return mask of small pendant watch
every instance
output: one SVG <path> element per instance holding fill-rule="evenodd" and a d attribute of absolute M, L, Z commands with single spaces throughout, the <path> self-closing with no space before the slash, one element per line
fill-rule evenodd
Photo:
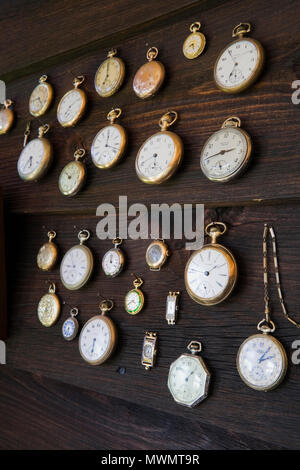
<path fill-rule="evenodd" d="M 38 268 L 44 271 L 48 271 L 54 268 L 57 261 L 58 255 L 58 249 L 56 244 L 52 240 L 56 237 L 56 233 L 54 230 L 50 230 L 47 235 L 49 240 L 48 242 L 43 244 L 39 250 L 37 257 L 37 262 Z"/>
<path fill-rule="evenodd" d="M 48 293 L 41 298 L 39 302 L 37 311 L 38 317 L 42 325 L 46 327 L 50 327 L 54 325 L 57 321 L 60 315 L 60 309 L 61 311 L 60 302 L 58 296 L 55 294 L 56 288 L 55 284 L 51 282 Z"/>
<path fill-rule="evenodd" d="M 123 61 L 118 57 L 116 57 L 117 51 L 116 49 L 113 49 L 108 52 L 107 58 L 99 67 L 96 73 L 94 82 L 97 93 L 102 97 L 109 97 L 116 93 L 122 85 L 125 77 L 125 66 Z"/>
<path fill-rule="evenodd" d="M 14 113 L 12 109 L 9 108 L 13 105 L 13 101 L 9 99 L 6 99 L 3 104 L 3 108 L 0 111 L 0 135 L 5 134 L 10 130 L 13 124 L 14 120 Z"/>
<path fill-rule="evenodd" d="M 143 280 L 140 278 L 136 278 L 133 282 L 134 289 L 132 289 L 126 294 L 124 303 L 125 309 L 130 315 L 135 315 L 139 313 L 142 309 L 144 305 L 144 296 L 143 292 L 138 288 L 143 284 Z"/>
<path fill-rule="evenodd" d="M 211 135 L 204 145 L 200 157 L 200 167 L 205 176 L 210 180 L 216 182 L 227 182 L 235 178 L 245 170 L 249 162 L 252 150 L 252 143 L 249 135 L 241 127 L 241 121 L 238 117 L 232 116 L 225 120 L 221 129 Z"/>
<path fill-rule="evenodd" d="M 73 82 L 74 88 L 66 93 L 61 99 L 58 106 L 57 113 L 57 118 L 60 124 L 65 127 L 75 126 L 83 116 L 85 112 L 87 104 L 87 98 L 85 92 L 78 87 L 84 82 L 85 78 L 84 76 L 76 76 Z"/>
<path fill-rule="evenodd" d="M 200 249 L 194 252 L 189 259 L 186 265 L 185 272 L 185 281 L 186 289 L 190 297 L 196 302 L 202 305 L 215 305 L 226 299 L 232 291 L 236 282 L 237 276 L 237 265 L 233 254 L 225 247 L 217 243 L 217 238 L 225 233 L 227 228 L 225 224 L 221 222 L 212 222 L 206 226 L 205 232 L 211 239 L 211 243 L 205 245 Z"/>
<path fill-rule="evenodd" d="M 115 277 L 120 274 L 124 267 L 125 262 L 125 258 L 124 253 L 119 247 L 123 241 L 121 238 L 116 238 L 112 240 L 114 247 L 107 251 L 103 257 L 102 262 L 102 268 L 107 277 Z"/>
<path fill-rule="evenodd" d="M 170 253 L 167 244 L 163 241 L 165 240 L 157 239 L 151 242 L 148 247 L 146 253 L 146 261 L 151 271 L 159 271 L 166 261 Z"/>
<path fill-rule="evenodd" d="M 78 308 L 75 307 L 70 310 L 70 317 L 65 320 L 62 326 L 62 334 L 63 338 L 67 341 L 70 341 L 74 339 L 77 335 L 79 329 L 79 325 L 78 321 L 76 317 L 79 313 Z"/>
<path fill-rule="evenodd" d="M 82 188 L 85 182 L 86 178 L 86 168 L 84 164 L 81 160 L 83 160 L 85 156 L 85 149 L 81 148 L 75 151 L 74 156 L 75 161 L 72 161 L 65 166 L 62 170 L 60 174 L 58 184 L 60 192 L 64 195 L 70 197 L 75 196 Z"/>
<path fill-rule="evenodd" d="M 185 39 L 183 46 L 183 53 L 187 59 L 194 59 L 201 55 L 205 47 L 206 43 L 206 39 L 203 33 L 200 33 L 199 31 L 201 27 L 201 22 L 193 22 L 190 27 L 191 34 Z"/>
<path fill-rule="evenodd" d="M 147 139 L 140 148 L 137 155 L 135 163 L 136 172 L 139 179 L 145 183 L 150 184 L 159 184 L 164 182 L 171 178 L 178 168 L 182 160 L 183 154 L 183 144 L 181 138 L 173 132 L 166 130 L 177 120 L 178 116 L 177 111 L 169 111 L 161 117 L 159 124 L 161 131 L 156 133 Z"/>
<path fill-rule="evenodd" d="M 42 75 L 39 80 L 38 85 L 34 89 L 31 94 L 29 102 L 29 111 L 32 116 L 38 117 L 46 113 L 50 106 L 52 102 L 53 98 L 53 88 L 51 84 L 47 82 L 47 75 Z"/>
<path fill-rule="evenodd" d="M 114 167 L 118 163 L 125 153 L 127 142 L 127 134 L 124 128 L 120 124 L 115 124 L 115 120 L 120 117 L 122 111 L 119 107 L 111 110 L 107 115 L 107 118 L 110 122 L 110 124 L 101 129 L 94 138 L 91 149 L 91 154 L 94 165 L 101 169 L 108 169 Z"/>
<path fill-rule="evenodd" d="M 50 127 L 47 123 L 39 128 L 38 133 L 38 138 L 36 138 L 27 143 L 28 138 L 30 134 L 30 124 L 27 125 L 24 135 L 24 140 L 23 149 L 19 157 L 17 167 L 20 178 L 25 181 L 37 181 L 45 175 L 51 165 L 53 157 L 52 147 L 48 139 L 44 138 L 44 135 L 49 131 Z"/>
<path fill-rule="evenodd" d="M 148 98 L 156 94 L 162 85 L 165 78 L 165 67 L 161 62 L 154 60 L 158 54 L 158 49 L 155 47 L 151 47 L 147 52 L 147 62 L 140 67 L 136 73 L 133 82 L 133 89 L 135 93 L 138 97 L 143 99 Z"/>

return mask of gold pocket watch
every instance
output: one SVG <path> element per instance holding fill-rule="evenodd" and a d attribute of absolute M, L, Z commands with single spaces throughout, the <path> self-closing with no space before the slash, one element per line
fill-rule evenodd
<path fill-rule="evenodd" d="M 174 399 L 177 403 L 189 407 L 193 407 L 197 405 L 207 397 L 211 375 L 207 368 L 203 359 L 197 355 L 202 349 L 201 343 L 197 341 L 191 341 L 187 347 L 190 353 L 184 353 L 170 365 L 168 380 L 168 388 Z"/>
<path fill-rule="evenodd" d="M 158 49 L 155 47 L 151 47 L 147 52 L 146 56 L 148 61 L 139 68 L 135 75 L 133 82 L 133 89 L 135 93 L 138 97 L 143 99 L 148 98 L 156 94 L 162 85 L 165 78 L 165 67 L 161 62 L 154 60 L 158 54 Z"/>
<path fill-rule="evenodd" d="M 65 127 L 75 126 L 78 122 L 83 116 L 85 112 L 87 105 L 87 98 L 85 92 L 78 87 L 84 82 L 85 78 L 84 76 L 76 76 L 73 82 L 74 88 L 66 93 L 61 99 L 58 106 L 57 113 L 57 118 L 60 124 Z"/>
<path fill-rule="evenodd" d="M 167 259 L 170 254 L 168 247 L 164 240 L 156 239 L 151 242 L 148 247 L 146 253 L 146 262 L 150 268 L 151 271 L 159 271 L 165 263 Z"/>
<path fill-rule="evenodd" d="M 240 23 L 232 30 L 232 37 L 237 39 L 225 47 L 219 55 L 216 61 L 214 69 L 214 78 L 217 86 L 223 91 L 229 93 L 239 93 L 247 88 L 255 82 L 263 69 L 264 61 L 264 50 L 261 44 L 254 39 L 243 36 L 251 31 L 251 27 L 249 23 Z"/>
<path fill-rule="evenodd" d="M 60 266 L 60 275 L 63 285 L 70 290 L 78 290 L 86 284 L 90 278 L 92 273 L 94 264 L 92 252 L 87 246 L 82 244 L 90 238 L 90 232 L 87 230 L 82 230 L 78 233 L 78 237 L 80 244 L 74 246 L 65 253 Z"/>
<path fill-rule="evenodd" d="M 36 138 L 27 143 L 28 138 L 30 134 L 30 124 L 27 125 L 24 135 L 24 140 L 23 149 L 19 157 L 17 167 L 20 178 L 25 181 L 39 180 L 46 174 L 51 164 L 53 158 L 52 147 L 48 139 L 44 138 L 44 135 L 48 132 L 50 128 L 49 124 L 46 124 L 40 127 L 38 131 L 38 138 Z"/>
<path fill-rule="evenodd" d="M 144 295 L 142 291 L 139 287 L 143 284 L 143 282 L 142 278 L 136 278 L 133 282 L 134 289 L 132 289 L 126 293 L 124 304 L 125 308 L 125 310 L 131 315 L 135 315 L 139 313 L 142 309 L 144 305 Z"/>
<path fill-rule="evenodd" d="M 125 262 L 125 258 L 124 253 L 119 247 L 123 241 L 121 238 L 116 238 L 112 240 L 114 247 L 107 251 L 103 257 L 102 262 L 102 268 L 107 277 L 115 277 L 120 274 L 124 267 Z"/>
<path fill-rule="evenodd" d="M 200 157 L 200 167 L 205 176 L 210 180 L 216 182 L 228 182 L 243 172 L 246 168 L 249 162 L 252 150 L 252 143 L 249 135 L 241 127 L 241 121 L 238 117 L 232 116 L 225 120 L 220 130 L 211 135 L 204 145 Z"/>
<path fill-rule="evenodd" d="M 120 124 L 115 124 L 115 120 L 120 117 L 122 111 L 119 107 L 111 110 L 107 115 L 107 118 L 110 122 L 110 124 L 101 129 L 94 138 L 91 149 L 91 154 L 94 165 L 101 169 L 108 169 L 113 167 L 118 163 L 125 153 L 127 142 L 127 134 L 124 128 Z"/>
<path fill-rule="evenodd" d="M 221 302 L 227 298 L 233 289 L 237 278 L 237 265 L 233 254 L 225 247 L 217 243 L 217 238 L 225 233 L 227 228 L 225 224 L 221 222 L 212 222 L 206 226 L 205 232 L 211 239 L 211 243 L 205 245 L 200 249 L 194 252 L 189 259 L 186 265 L 185 272 L 185 283 L 186 289 L 190 297 L 196 302 L 202 305 L 215 305 Z"/>
<path fill-rule="evenodd" d="M 62 326 L 62 334 L 63 338 L 67 341 L 72 341 L 77 336 L 79 328 L 79 324 L 77 318 L 76 318 L 79 312 L 77 307 L 75 307 L 70 310 L 70 317 L 65 320 Z"/>
<path fill-rule="evenodd" d="M 187 59 L 194 59 L 201 55 L 205 47 L 206 43 L 206 39 L 203 33 L 199 32 L 201 26 L 201 22 L 193 22 L 190 27 L 191 34 L 185 39 L 183 46 L 183 53 Z"/>
<path fill-rule="evenodd" d="M 14 113 L 12 109 L 9 108 L 13 105 L 13 101 L 9 99 L 6 99 L 3 104 L 3 108 L 0 111 L 0 135 L 5 134 L 10 130 L 13 124 L 14 120 Z"/>
<path fill-rule="evenodd" d="M 49 292 L 41 298 L 39 302 L 37 311 L 38 317 L 42 325 L 46 327 L 50 327 L 54 325 L 57 321 L 60 315 L 60 310 L 61 310 L 59 298 L 55 293 L 56 289 L 55 283 L 51 283 L 49 287 Z"/>
<path fill-rule="evenodd" d="M 108 52 L 107 58 L 98 68 L 96 73 L 94 82 L 97 93 L 102 97 L 109 97 L 116 93 L 122 85 L 125 77 L 125 66 L 123 61 L 118 57 L 116 57 L 117 51 L 116 49 L 113 49 Z"/>
<path fill-rule="evenodd" d="M 29 111 L 32 116 L 38 117 L 46 113 L 50 106 L 52 102 L 53 98 L 53 88 L 51 84 L 47 82 L 47 75 L 42 75 L 39 80 L 39 82 L 32 92 L 29 101 Z"/>
<path fill-rule="evenodd" d="M 112 300 L 103 300 L 99 306 L 102 314 L 95 315 L 86 322 L 81 331 L 79 339 L 79 351 L 82 358 L 91 365 L 99 365 L 105 362 L 112 354 L 117 344 L 117 330 L 112 320 L 105 314 L 113 308 L 114 304 Z"/>
<path fill-rule="evenodd" d="M 183 155 L 183 144 L 180 137 L 176 134 L 167 130 L 178 118 L 177 112 L 173 111 L 169 111 L 161 117 L 159 124 L 161 131 L 156 133 L 147 139 L 138 152 L 136 159 L 135 166 L 137 175 L 142 182 L 149 184 L 159 184 L 168 180 L 177 170 L 181 162 Z"/>
<path fill-rule="evenodd" d="M 67 164 L 62 170 L 60 174 L 58 184 L 60 192 L 64 195 L 70 197 L 75 196 L 82 188 L 86 180 L 86 168 L 84 164 L 81 160 L 83 160 L 85 156 L 85 149 L 81 148 L 75 151 L 74 156 L 75 160 Z"/>
<path fill-rule="evenodd" d="M 47 235 L 49 240 L 48 242 L 43 244 L 39 250 L 37 257 L 37 262 L 38 268 L 44 271 L 48 271 L 54 268 L 57 261 L 58 255 L 58 249 L 56 245 L 52 240 L 56 237 L 56 233 L 54 230 L 50 230 Z"/>

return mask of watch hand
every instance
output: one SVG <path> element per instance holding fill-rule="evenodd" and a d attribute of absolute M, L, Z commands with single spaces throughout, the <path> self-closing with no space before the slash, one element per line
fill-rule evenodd
<path fill-rule="evenodd" d="M 263 359 L 266 354 L 270 351 L 271 347 L 270 345 L 267 349 L 262 355 L 259 359 L 258 361 L 259 363 L 262 362 Z"/>
<path fill-rule="evenodd" d="M 95 339 L 94 337 L 93 342 L 91 353 L 93 354 L 94 352 L 94 348 L 96 340 L 96 337 Z"/>
<path fill-rule="evenodd" d="M 216 156 L 220 155 L 224 155 L 224 154 L 232 151 L 236 149 L 234 148 L 230 148 L 232 149 L 222 150 L 221 151 L 217 153 L 207 157 L 207 158 L 204 159 L 207 160 Z"/>
<path fill-rule="evenodd" d="M 271 359 L 275 357 L 274 354 L 273 356 L 269 356 L 260 360 L 259 363 L 263 362 L 263 361 Z"/>

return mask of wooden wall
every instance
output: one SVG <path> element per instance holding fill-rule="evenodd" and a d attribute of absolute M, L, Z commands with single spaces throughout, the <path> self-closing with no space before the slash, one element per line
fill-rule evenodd
<path fill-rule="evenodd" d="M 236 371 L 235 358 L 240 343 L 255 331 L 256 325 L 263 315 L 263 299 L 261 247 L 263 222 L 272 223 L 276 229 L 284 290 L 290 311 L 298 315 L 299 293 L 300 209 L 299 108 L 291 102 L 291 83 L 299 77 L 299 23 L 297 19 L 297 1 L 225 1 L 163 1 L 139 2 L 135 0 L 89 1 L 40 1 L 6 0 L 1 3 L 1 79 L 6 80 L 8 97 L 15 101 L 16 125 L 9 135 L 1 137 L 0 172 L 6 211 L 9 335 L 6 367 L 0 369 L 1 448 L 196 449 L 299 448 L 300 402 L 298 390 L 300 366 L 290 365 L 286 380 L 278 389 L 267 394 L 252 391 L 242 383 Z M 206 309 L 191 301 L 184 289 L 183 270 L 190 253 L 184 250 L 184 240 L 170 240 L 171 258 L 162 273 L 152 273 L 143 260 L 148 241 L 125 241 L 124 246 L 128 260 L 126 269 L 117 279 L 107 280 L 101 270 L 101 258 L 112 243 L 96 238 L 96 207 L 104 201 L 117 205 L 119 195 L 128 195 L 128 203 L 205 203 L 207 222 L 218 219 L 226 223 L 229 229 L 223 241 L 235 254 L 240 270 L 238 286 L 227 302 Z M 80 144 L 89 149 L 96 132 L 106 124 L 106 114 L 114 105 L 123 108 L 121 123 L 128 131 L 130 143 L 126 158 L 116 169 L 105 172 L 96 169 L 88 156 L 88 179 L 86 189 L 76 198 L 66 199 L 58 192 L 58 175 Z M 267 57 L 265 69 L 258 83 L 242 95 L 228 96 L 217 90 L 213 81 L 213 66 L 218 53 L 231 39 L 231 29 L 241 21 L 249 21 L 253 26 L 253 36 L 263 43 Z M 199 169 L 199 155 L 204 141 L 231 115 L 237 115 L 253 139 L 254 155 L 247 173 L 231 185 L 216 185 L 207 181 Z M 24 183 L 18 177 L 16 167 L 23 140 L 25 125 L 29 118 L 28 101 L 31 91 L 42 73 L 47 74 L 55 90 L 55 102 L 50 112 L 32 122 L 33 134 L 44 121 L 52 125 L 49 135 L 55 150 L 54 164 L 49 174 L 39 183 Z M 115 355 L 101 367 L 89 367 L 79 356 L 77 342 L 67 343 L 61 338 L 61 325 L 73 305 L 79 307 L 81 324 L 96 313 L 100 295 L 114 298 L 117 307 L 111 313 L 121 337 Z M 158 129 L 157 122 L 166 109 L 177 109 L 180 118 L 174 129 L 183 139 L 185 150 L 184 162 L 178 174 L 167 183 L 158 187 L 148 187 L 137 179 L 134 168 L 135 155 L 142 142 Z M 89 244 L 95 254 L 96 268 L 92 280 L 84 289 L 74 292 L 65 290 L 59 280 L 59 268 L 45 275 L 36 268 L 35 257 L 48 229 L 55 229 L 61 254 L 76 243 L 77 231 L 86 227 L 93 232 Z M 183 352 L 191 338 L 203 341 L 205 358 L 213 376 L 209 398 L 192 411 L 176 405 L 169 394 L 166 383 L 170 363 Z M 148 101 L 140 101 L 132 92 L 132 79 L 137 68 L 144 62 L 147 47 L 158 46 L 160 59 L 166 67 L 166 84 L 156 97 Z M 56 122 L 56 109 L 60 98 L 72 85 L 73 77 L 83 73 L 90 106 L 85 119 L 73 129 L 64 129 Z M 126 81 L 119 93 L 108 99 L 101 99 L 94 90 L 93 82 L 95 70 L 111 47 L 116 47 L 126 64 Z M 39 324 L 36 314 L 37 304 L 49 280 L 56 282 L 63 307 L 60 322 L 48 331 Z M 208 42 L 205 53 L 194 61 L 186 60 L 180 51 L 191 22 L 200 20 Z M 143 277 L 146 306 L 138 317 L 130 317 L 123 309 L 123 299 L 132 282 L 131 271 Z M 144 329 L 157 330 L 159 337 L 158 367 L 147 373 L 139 364 Z M 277 326 L 276 336 L 285 344 L 290 359 L 292 342 L 300 333 L 283 318 L 275 296 L 273 319 Z M 164 318 L 165 298 L 170 288 L 182 291 L 178 325 L 169 327 Z M 120 375 L 120 366 L 127 370 Z"/>

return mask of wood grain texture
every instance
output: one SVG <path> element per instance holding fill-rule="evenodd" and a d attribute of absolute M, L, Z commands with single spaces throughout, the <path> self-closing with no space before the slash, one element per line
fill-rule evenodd
<path fill-rule="evenodd" d="M 6 293 L 7 288 L 6 283 L 6 273 L 5 250 L 4 222 L 3 200 L 1 188 L 0 189 L 0 340 L 5 340 L 7 337 L 7 308 L 6 299 L 7 291 Z"/>

